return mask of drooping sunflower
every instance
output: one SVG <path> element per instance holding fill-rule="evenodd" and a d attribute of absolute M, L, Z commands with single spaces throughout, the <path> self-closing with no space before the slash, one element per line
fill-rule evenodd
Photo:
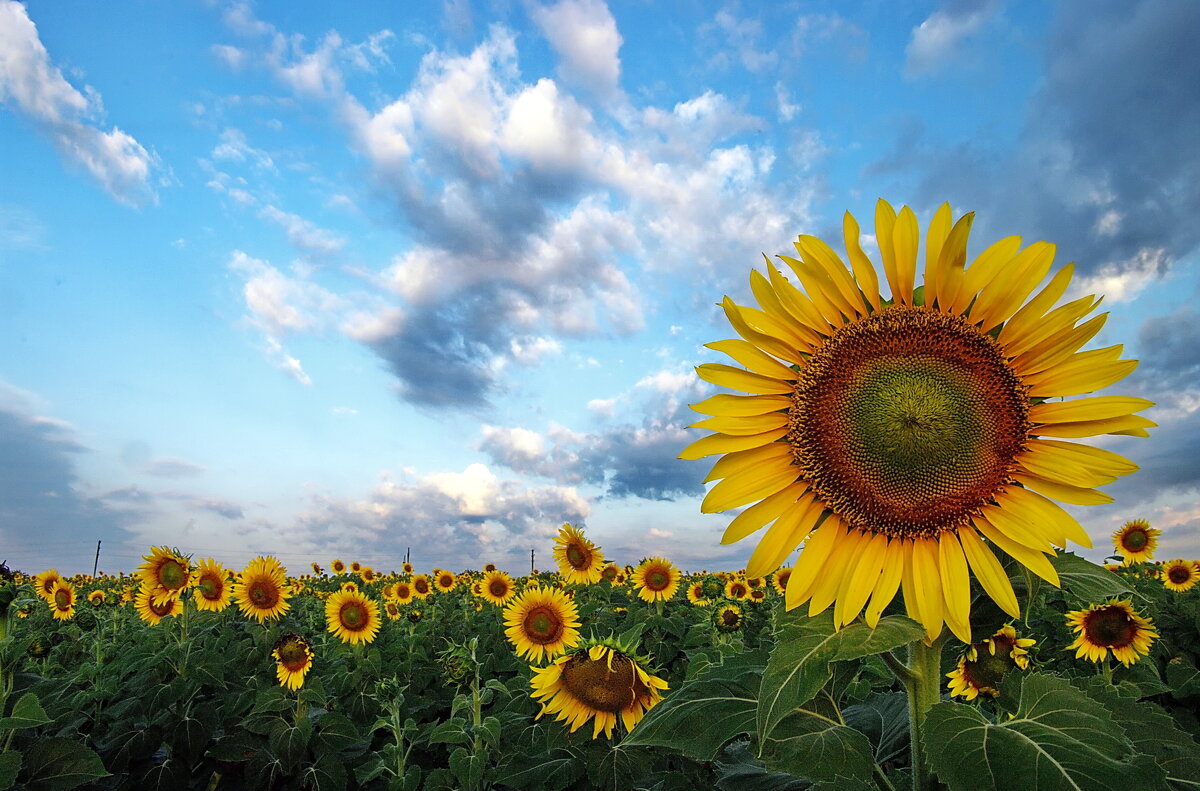
<path fill-rule="evenodd" d="M 688 601 L 695 606 L 700 607 L 710 606 L 712 602 L 704 596 L 704 581 L 697 581 L 690 584 L 687 589 L 686 594 Z"/>
<path fill-rule="evenodd" d="M 163 618 L 177 616 L 183 610 L 183 599 L 169 598 L 156 602 L 153 597 L 150 589 L 144 585 L 137 592 L 134 599 L 134 606 L 140 618 L 151 626 L 157 626 Z"/>
<path fill-rule="evenodd" d="M 681 575 L 678 569 L 667 559 L 660 557 L 653 557 L 644 561 L 635 569 L 632 579 L 640 599 L 647 602 L 668 601 L 673 598 L 678 589 Z"/>
<path fill-rule="evenodd" d="M 534 587 L 528 588 L 511 601 L 504 609 L 505 634 L 513 645 L 518 656 L 539 662 L 552 658 L 580 643 L 578 610 L 576 604 L 562 592 L 553 588 Z"/>
<path fill-rule="evenodd" d="M 708 417 L 693 426 L 717 432 L 693 443 L 680 454 L 685 460 L 723 454 L 705 480 L 718 482 L 704 497 L 702 512 L 717 512 L 749 505 L 728 526 L 722 542 L 735 542 L 770 524 L 747 564 L 752 577 L 774 571 L 803 542 L 786 595 L 787 609 L 808 602 L 812 616 L 833 605 L 835 624 L 844 625 L 862 613 L 871 627 L 901 587 L 908 614 L 923 624 L 930 641 L 947 625 L 969 644 L 970 573 L 1003 610 L 1016 617 L 1019 603 L 994 551 L 999 549 L 1054 585 L 1059 578 L 1046 556 L 1070 540 L 1091 547 L 1087 533 L 1054 500 L 1080 505 L 1110 502 L 1113 498 L 1094 489 L 1138 468 L 1113 452 L 1070 440 L 1107 434 L 1145 435 L 1152 422 L 1134 413 L 1153 404 L 1143 399 L 1107 396 L 1052 403 L 1050 399 L 1094 392 L 1130 374 L 1137 361 L 1120 359 L 1121 346 L 1078 352 L 1103 326 L 1105 315 L 1077 324 L 1100 303 L 1091 295 L 1054 309 L 1070 282 L 1074 266 L 1064 266 L 1038 291 L 1053 262 L 1055 247 L 1042 241 L 1022 248 L 1018 236 L 988 246 L 967 268 L 966 244 L 973 214 L 953 222 L 948 203 L 937 210 L 926 233 L 924 285 L 915 286 L 920 232 L 914 211 L 878 202 L 875 232 L 891 297 L 883 299 L 874 266 L 861 248 L 858 222 L 847 212 L 844 233 L 850 268 L 822 240 L 802 235 L 795 244 L 800 258 L 783 257 L 803 291 L 767 260 L 767 275 L 752 271 L 750 285 L 760 307 L 742 307 L 725 297 L 723 311 L 741 338 L 708 344 L 744 367 L 705 363 L 697 369 L 702 379 L 749 395 L 718 394 L 692 407 Z"/>
<path fill-rule="evenodd" d="M 344 642 L 352 644 L 369 643 L 375 639 L 381 624 L 378 604 L 363 593 L 343 590 L 333 593 L 326 602 L 325 613 L 328 630 Z"/>
<path fill-rule="evenodd" d="M 219 612 L 227 608 L 231 602 L 232 589 L 229 583 L 229 571 L 213 558 L 206 558 L 199 562 L 195 575 L 193 597 L 198 610 L 206 611 Z"/>
<path fill-rule="evenodd" d="M 346 565 L 341 559 L 334 559 L 330 567 L 333 574 L 340 575 L 346 572 Z"/>
<path fill-rule="evenodd" d="M 627 731 L 633 728 L 646 712 L 660 701 L 668 682 L 651 674 L 645 667 L 645 661 L 626 648 L 608 642 L 590 641 L 543 668 L 533 667 L 532 697 L 543 705 L 542 714 L 553 714 L 557 720 L 568 723 L 572 734 L 589 720 L 593 720 L 593 739 L 604 733 L 606 738 L 611 737 L 619 715 Z"/>
<path fill-rule="evenodd" d="M 259 556 L 248 564 L 233 587 L 232 594 L 243 614 L 260 622 L 278 618 L 290 609 L 291 589 L 286 580 L 286 572 L 277 559 L 270 556 Z"/>
<path fill-rule="evenodd" d="M 56 583 L 62 579 L 55 569 L 48 569 L 36 575 L 35 576 L 34 589 L 38 596 L 48 603 L 52 603 L 52 591 Z"/>
<path fill-rule="evenodd" d="M 434 586 L 438 592 L 445 593 L 452 591 L 455 587 L 457 583 L 457 577 L 451 572 L 443 570 L 439 570 L 434 578 Z"/>
<path fill-rule="evenodd" d="M 985 641 L 970 645 L 960 658 L 955 668 L 945 675 L 950 679 L 949 684 L 950 695 L 972 700 L 980 695 L 995 697 L 999 695 L 998 686 L 1004 675 L 1012 668 L 1028 669 L 1029 663 L 1028 650 L 1036 641 L 1030 638 L 1018 638 L 1015 629 L 1010 625 L 1006 625 Z"/>
<path fill-rule="evenodd" d="M 734 603 L 725 603 L 717 607 L 713 614 L 713 624 L 720 633 L 731 633 L 740 630 L 744 622 L 743 608 Z"/>
<path fill-rule="evenodd" d="M 75 587 L 68 581 L 60 578 L 56 580 L 50 593 L 49 603 L 53 618 L 57 620 L 70 620 L 75 615 L 76 593 Z"/>
<path fill-rule="evenodd" d="M 88 602 L 95 607 L 99 607 L 105 604 L 106 599 L 105 592 L 102 590 L 97 589 L 90 592 L 87 596 Z"/>
<path fill-rule="evenodd" d="M 1157 635 L 1150 618 L 1144 618 L 1135 612 L 1129 600 L 1092 604 L 1085 610 L 1068 612 L 1066 616 L 1068 625 L 1073 627 L 1078 636 L 1065 650 L 1076 649 L 1076 659 L 1085 658 L 1093 662 L 1102 662 L 1107 658 L 1110 648 L 1114 657 L 1127 667 L 1149 653 L 1150 647 Z"/>
<path fill-rule="evenodd" d="M 1182 559 L 1175 559 L 1165 563 L 1161 571 L 1161 578 L 1166 589 L 1176 592 L 1184 592 L 1195 586 L 1200 579 L 1200 570 L 1194 562 Z"/>
<path fill-rule="evenodd" d="M 151 555 L 143 556 L 143 562 L 134 574 L 141 582 L 142 586 L 149 589 L 152 597 L 157 604 L 168 598 L 179 598 L 185 589 L 191 585 L 193 576 L 190 560 L 179 551 L 165 547 L 152 547 Z"/>
<path fill-rule="evenodd" d="M 1113 534 L 1113 542 L 1116 553 L 1122 557 L 1124 565 L 1130 565 L 1137 562 L 1146 562 L 1152 559 L 1161 531 L 1151 527 L 1148 521 L 1143 519 L 1129 520 Z"/>
<path fill-rule="evenodd" d="M 305 676 L 311 668 L 314 656 L 310 644 L 302 635 L 289 633 L 279 637 L 272 650 L 272 656 L 276 661 L 276 675 L 280 685 L 290 690 L 298 690 L 303 684 Z"/>
<path fill-rule="evenodd" d="M 511 577 L 506 572 L 494 570 L 486 573 L 481 584 L 481 596 L 490 603 L 501 606 L 506 605 L 516 594 L 514 583 Z"/>
<path fill-rule="evenodd" d="M 567 523 L 563 525 L 555 541 L 553 553 L 560 572 L 567 583 L 576 584 L 591 584 L 599 581 L 605 560 L 600 548 L 584 536 L 580 528 Z"/>

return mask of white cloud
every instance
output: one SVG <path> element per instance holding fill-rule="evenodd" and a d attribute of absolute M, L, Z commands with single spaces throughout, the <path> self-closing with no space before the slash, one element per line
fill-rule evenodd
<path fill-rule="evenodd" d="M 610 96 L 616 93 L 620 74 L 619 50 L 623 41 L 610 10 L 602 0 L 562 0 L 553 6 L 536 6 L 533 11 L 533 18 L 559 57 L 563 76 L 593 91 L 600 96 Z"/>
<path fill-rule="evenodd" d="M 1129 260 L 1106 265 L 1094 274 L 1074 279 L 1068 294 L 1072 298 L 1088 294 L 1104 295 L 1106 302 L 1130 302 L 1147 286 L 1156 280 L 1167 267 L 1167 255 L 1165 249 L 1157 247 L 1148 247 L 1140 250 Z"/>
<path fill-rule="evenodd" d="M 228 67 L 234 70 L 239 70 L 248 62 L 248 54 L 245 50 L 231 45 L 219 44 L 214 44 L 210 49 L 216 57 Z"/>
<path fill-rule="evenodd" d="M 253 258 L 236 249 L 232 254 L 228 265 L 231 270 L 244 277 L 243 295 L 252 321 L 273 336 L 289 332 L 318 330 L 328 324 L 333 317 L 345 310 L 348 304 L 345 299 L 309 281 L 288 276 L 265 261 Z"/>
<path fill-rule="evenodd" d="M 68 162 L 83 167 L 115 200 L 134 206 L 158 201 L 150 182 L 153 171 L 158 168 L 158 159 L 135 139 L 117 127 L 104 131 L 87 121 L 103 114 L 100 95 L 89 86 L 81 93 L 66 80 L 60 69 L 54 66 L 24 5 L 12 0 L 0 0 L 0 101 L 12 104 L 37 124 Z"/>
<path fill-rule="evenodd" d="M 233 128 L 227 128 L 222 133 L 220 137 L 221 142 L 211 152 L 213 159 L 241 162 L 251 161 L 257 167 L 272 171 L 276 169 L 273 161 L 269 154 L 250 145 L 244 133 L 240 130 Z"/>
<path fill-rule="evenodd" d="M 317 226 L 311 222 L 297 215 L 285 212 L 272 205 L 268 205 L 262 209 L 259 215 L 283 228 L 290 244 L 303 251 L 323 255 L 330 255 L 340 250 L 346 241 L 332 232 Z"/>
<path fill-rule="evenodd" d="M 802 109 L 802 105 L 790 103 L 790 94 L 782 82 L 777 82 L 775 86 L 776 100 L 779 115 L 782 120 L 786 122 L 792 120 Z"/>
<path fill-rule="evenodd" d="M 272 337 L 267 337 L 267 357 L 274 366 L 301 384 L 307 386 L 311 386 L 312 380 L 304 370 L 299 360 L 287 353 L 278 340 Z"/>
<path fill-rule="evenodd" d="M 994 0 L 983 0 L 973 7 L 963 6 L 940 9 L 932 14 L 913 30 L 906 52 L 905 74 L 911 77 L 931 73 L 956 56 L 963 42 L 978 31 L 995 13 L 998 7 Z"/>

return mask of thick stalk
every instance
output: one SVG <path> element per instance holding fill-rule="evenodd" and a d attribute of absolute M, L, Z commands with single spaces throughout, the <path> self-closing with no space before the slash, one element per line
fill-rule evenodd
<path fill-rule="evenodd" d="M 939 701 L 942 680 L 940 664 L 941 650 L 945 639 L 944 635 L 934 641 L 932 646 L 928 646 L 922 640 L 909 645 L 909 657 L 908 670 L 911 675 L 905 682 L 909 704 L 912 777 L 914 791 L 937 791 L 941 786 L 930 771 L 924 750 L 926 739 L 925 724 L 927 712 Z"/>

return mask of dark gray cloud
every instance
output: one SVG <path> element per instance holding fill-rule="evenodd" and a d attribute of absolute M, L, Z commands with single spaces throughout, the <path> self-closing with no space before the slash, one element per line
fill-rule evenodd
<path fill-rule="evenodd" d="M 1138 334 L 1138 344 L 1140 351 L 1139 380 L 1146 379 L 1146 383 L 1161 391 L 1177 386 L 1195 383 L 1200 372 L 1200 315 L 1191 305 L 1186 305 L 1170 314 L 1151 317 L 1144 321 Z"/>

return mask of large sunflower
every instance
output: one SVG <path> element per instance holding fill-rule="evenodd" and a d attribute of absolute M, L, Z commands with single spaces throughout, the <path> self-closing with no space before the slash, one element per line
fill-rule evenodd
<path fill-rule="evenodd" d="M 207 558 L 200 561 L 194 576 L 193 598 L 198 610 L 218 612 L 228 607 L 231 601 L 231 586 L 229 582 L 229 572 L 218 562 L 211 558 Z"/>
<path fill-rule="evenodd" d="M 578 610 L 576 604 L 562 592 L 553 588 L 530 587 L 524 591 L 507 605 L 504 610 L 505 634 L 514 646 L 518 656 L 539 662 L 554 657 L 580 643 Z"/>
<path fill-rule="evenodd" d="M 142 586 L 148 588 L 153 599 L 157 605 L 168 598 L 179 598 L 184 590 L 192 583 L 192 569 L 189 559 L 176 550 L 165 547 L 152 547 L 151 555 L 143 556 L 143 562 L 134 574 L 141 582 Z"/>
<path fill-rule="evenodd" d="M 541 713 L 552 713 L 557 720 L 568 722 L 572 733 L 589 720 L 593 720 L 593 739 L 602 734 L 610 738 L 619 714 L 627 731 L 632 729 L 647 711 L 661 700 L 661 691 L 667 689 L 667 682 L 649 673 L 641 660 L 626 649 L 600 642 L 590 642 L 543 668 L 533 667 L 532 696 L 544 705 Z"/>
<path fill-rule="evenodd" d="M 151 589 L 144 585 L 137 591 L 134 601 L 134 606 L 140 618 L 152 626 L 156 626 L 166 617 L 172 617 L 178 615 L 183 610 L 183 603 L 182 599 L 170 597 L 155 602 Z"/>
<path fill-rule="evenodd" d="M 653 557 L 642 562 L 635 570 L 632 578 L 634 586 L 638 589 L 638 597 L 647 602 L 668 601 L 674 597 L 678 589 L 681 576 L 680 572 L 670 561 L 660 557 Z"/>
<path fill-rule="evenodd" d="M 305 676 L 312 666 L 313 654 L 310 644 L 303 636 L 293 633 L 288 633 L 279 638 L 272 649 L 272 656 L 276 661 L 276 675 L 280 685 L 290 690 L 299 689 L 303 684 Z"/>
<path fill-rule="evenodd" d="M 1200 570 L 1194 562 L 1182 559 L 1177 559 L 1166 562 L 1163 566 L 1161 576 L 1164 585 L 1167 589 L 1178 593 L 1185 592 L 1195 586 L 1200 579 Z"/>
<path fill-rule="evenodd" d="M 481 596 L 490 603 L 502 606 L 506 605 L 516 594 L 513 580 L 506 572 L 494 570 L 485 573 L 483 581 L 479 583 Z"/>
<path fill-rule="evenodd" d="M 238 581 L 233 587 L 233 596 L 237 601 L 239 609 L 247 616 L 255 619 L 261 623 L 265 620 L 278 618 L 289 610 L 290 606 L 288 600 L 291 595 L 291 589 L 286 580 L 286 572 L 276 558 L 260 556 L 250 562 L 240 575 Z"/>
<path fill-rule="evenodd" d="M 605 564 L 605 559 L 599 547 L 585 537 L 581 529 L 568 523 L 563 525 L 555 541 L 553 553 L 560 572 L 566 582 L 577 584 L 591 584 L 599 581 Z"/>
<path fill-rule="evenodd" d="M 1137 562 L 1150 561 L 1157 546 L 1157 539 L 1161 535 L 1161 531 L 1150 526 L 1149 522 L 1143 519 L 1135 519 L 1127 522 L 1113 534 L 1113 542 L 1115 550 L 1122 558 L 1125 565 L 1130 565 Z"/>
<path fill-rule="evenodd" d="M 53 618 L 57 620 L 70 620 L 75 615 L 76 593 L 74 586 L 69 582 L 60 578 L 56 580 L 50 593 L 49 602 Z"/>
<path fill-rule="evenodd" d="M 751 556 L 747 573 L 757 577 L 777 568 L 803 543 L 785 599 L 789 610 L 807 601 L 813 616 L 833 605 L 836 624 L 850 623 L 865 609 L 871 626 L 902 586 L 907 612 L 924 625 L 930 641 L 947 625 L 969 644 L 970 571 L 1002 609 L 1016 617 L 1019 603 L 994 551 L 996 547 L 1056 586 L 1058 576 L 1046 556 L 1070 540 L 1091 547 L 1086 531 L 1051 499 L 1079 505 L 1111 502 L 1112 498 L 1094 489 L 1134 471 L 1137 466 L 1113 452 L 1068 440 L 1107 434 L 1145 435 L 1152 422 L 1132 413 L 1153 405 L 1144 399 L 1112 396 L 1050 402 L 1100 389 L 1131 373 L 1137 361 L 1119 359 L 1122 346 L 1077 352 L 1103 326 L 1105 315 L 1077 324 L 1100 303 L 1091 295 L 1054 309 L 1072 278 L 1073 265 L 1064 266 L 1038 291 L 1053 262 L 1055 246 L 1040 241 L 1023 249 L 1017 236 L 995 242 L 965 267 L 971 213 L 953 222 L 948 203 L 937 210 L 926 234 L 924 284 L 915 288 L 919 231 L 915 213 L 878 202 L 874 228 L 892 298 L 882 298 L 875 269 L 860 244 L 858 223 L 847 213 L 844 226 L 850 269 L 827 244 L 803 235 L 796 243 L 800 258 L 783 257 L 803 291 L 767 260 L 767 276 L 754 270 L 749 281 L 760 308 L 739 306 L 726 296 L 721 307 L 741 338 L 708 344 L 746 368 L 717 364 L 699 365 L 700 378 L 749 395 L 718 394 L 692 407 L 708 417 L 693 426 L 715 431 L 682 451 L 684 460 L 723 454 L 705 480 L 720 480 L 703 499 L 702 512 L 748 507 L 731 522 L 721 540 L 731 544 L 770 524 Z"/>
<path fill-rule="evenodd" d="M 955 668 L 945 675 L 950 679 L 949 688 L 951 695 L 973 700 L 980 695 L 996 698 L 999 694 L 998 686 L 1005 674 L 1014 666 L 1023 670 L 1029 667 L 1028 648 L 1034 645 L 1036 641 L 1030 638 L 1019 638 L 1011 625 L 1005 625 L 985 641 L 970 645 L 960 658 Z"/>
<path fill-rule="evenodd" d="M 1114 657 L 1127 667 L 1149 653 L 1150 647 L 1157 634 L 1151 623 L 1151 619 L 1140 616 L 1133 609 L 1129 600 L 1090 605 L 1086 610 L 1068 612 L 1066 616 L 1068 625 L 1074 628 L 1078 638 L 1065 650 L 1076 649 L 1076 658 L 1085 658 L 1094 662 L 1102 662 L 1107 658 L 1110 648 Z"/>
<path fill-rule="evenodd" d="M 361 592 L 341 590 L 332 594 L 326 602 L 325 613 L 328 631 L 344 642 L 352 644 L 369 643 L 374 640 L 380 628 L 381 623 L 378 604 Z"/>

